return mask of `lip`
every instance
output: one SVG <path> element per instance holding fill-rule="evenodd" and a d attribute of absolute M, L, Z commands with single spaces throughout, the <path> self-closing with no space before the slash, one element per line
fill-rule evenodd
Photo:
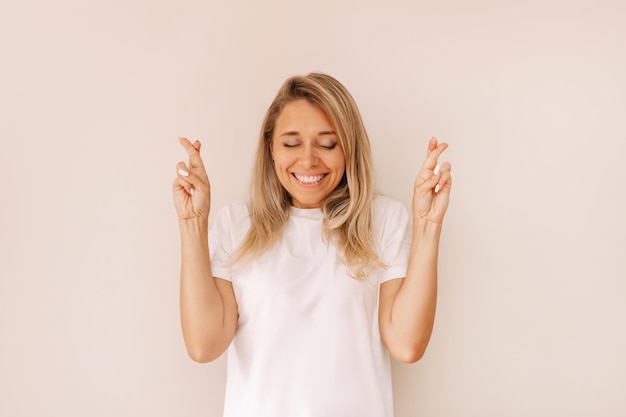
<path fill-rule="evenodd" d="M 328 176 L 328 173 L 310 174 L 298 174 L 291 172 L 291 176 L 295 183 L 299 186 L 309 188 L 316 187 L 324 183 Z M 321 176 L 321 177 L 317 182 L 311 183 L 301 182 L 297 177 L 297 176 L 302 177 L 314 177 Z"/>

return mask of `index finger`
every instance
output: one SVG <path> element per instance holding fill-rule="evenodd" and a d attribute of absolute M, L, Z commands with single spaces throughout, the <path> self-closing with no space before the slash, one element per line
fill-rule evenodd
<path fill-rule="evenodd" d="M 194 167 L 203 167 L 203 162 L 200 156 L 199 149 L 200 151 L 200 142 L 198 141 L 192 144 L 186 137 L 182 137 L 178 140 L 188 153 L 190 165 Z"/>
<path fill-rule="evenodd" d="M 438 144 L 436 139 L 432 138 L 429 142 L 428 152 L 427 153 L 427 157 L 422 165 L 422 169 L 426 168 L 432 170 L 436 167 L 437 161 L 439 157 L 447 148 L 448 144 L 444 142 Z"/>

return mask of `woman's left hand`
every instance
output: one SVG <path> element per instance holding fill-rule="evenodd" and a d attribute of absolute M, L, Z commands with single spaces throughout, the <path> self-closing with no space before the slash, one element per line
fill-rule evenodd
<path fill-rule="evenodd" d="M 449 146 L 445 143 L 438 143 L 437 139 L 433 137 L 429 140 L 427 156 L 415 181 L 412 207 L 414 220 L 423 219 L 437 223 L 441 223 L 448 207 L 451 187 L 451 164 L 447 162 L 439 164 L 438 160 L 440 156 Z"/>

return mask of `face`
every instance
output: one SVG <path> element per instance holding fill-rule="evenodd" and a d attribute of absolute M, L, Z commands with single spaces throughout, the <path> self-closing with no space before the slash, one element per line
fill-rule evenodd
<path fill-rule="evenodd" d="M 292 198 L 292 205 L 301 208 L 319 208 L 330 193 L 337 187 L 345 172 L 345 157 L 337 135 L 331 123 L 323 110 L 305 100 L 298 100 L 285 106 L 277 119 L 271 144 L 271 151 L 277 175 L 282 185 Z"/>

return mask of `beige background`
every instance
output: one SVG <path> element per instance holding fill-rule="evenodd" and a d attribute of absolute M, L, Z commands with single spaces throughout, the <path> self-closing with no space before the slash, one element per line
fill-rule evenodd
<path fill-rule="evenodd" d="M 0 174 L 0 416 L 220 416 L 225 375 L 223 358 L 206 366 L 196 364 L 186 357 L 178 321 L 178 230 L 170 192 L 176 162 L 185 156 L 176 139 L 181 135 L 200 139 L 213 185 L 214 208 L 246 196 L 254 147 L 263 113 L 283 80 L 289 75 L 318 70 L 337 76 L 357 98 L 373 142 L 379 190 L 408 205 L 412 183 L 431 134 L 451 143 L 445 157 L 453 162 L 454 188 L 442 240 L 439 307 L 435 332 L 426 357 L 414 366 L 394 364 L 397 417 L 626 416 L 626 231 L 624 194 L 626 135 L 626 3 L 620 0 L 580 1 L 273 1 L 28 1 L 0 3 Z"/>

